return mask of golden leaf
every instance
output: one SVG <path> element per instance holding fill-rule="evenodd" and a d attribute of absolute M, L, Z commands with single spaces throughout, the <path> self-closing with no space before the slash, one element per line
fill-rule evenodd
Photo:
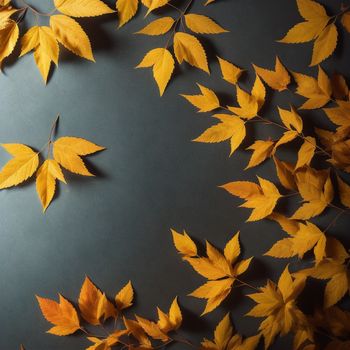
<path fill-rule="evenodd" d="M 340 74 L 334 73 L 332 76 L 331 80 L 331 84 L 334 98 L 339 99 L 345 99 L 348 97 L 349 93 L 349 89 L 346 82 L 345 77 Z"/>
<path fill-rule="evenodd" d="M 179 253 L 185 256 L 187 256 L 192 257 L 197 255 L 197 249 L 196 245 L 193 241 L 187 234 L 184 230 L 183 234 L 178 233 L 174 230 L 171 230 L 172 235 L 174 244 Z"/>
<path fill-rule="evenodd" d="M 71 18 L 67 16 L 63 15 L 55 15 L 50 17 L 50 26 L 53 31 L 58 42 L 59 42 L 69 50 L 75 54 L 81 57 L 85 58 L 89 60 L 94 61 L 94 59 L 89 38 L 81 27 L 78 22 Z"/>
<path fill-rule="evenodd" d="M 165 342 L 169 339 L 167 335 L 161 331 L 160 327 L 155 323 L 144 318 L 140 317 L 136 315 L 136 318 L 138 323 L 147 334 L 154 339 L 160 340 L 164 342 Z"/>
<path fill-rule="evenodd" d="M 162 35 L 166 33 L 171 29 L 175 22 L 173 18 L 171 17 L 162 17 L 151 22 L 142 29 L 135 33 L 136 34 L 141 34 L 154 36 L 157 35 Z"/>
<path fill-rule="evenodd" d="M 197 83 L 198 86 L 200 90 L 201 94 L 195 95 L 188 95 L 182 94 L 181 96 L 183 97 L 193 105 L 199 109 L 198 112 L 207 112 L 220 108 L 220 103 L 218 98 L 215 93 L 215 92 L 208 88 Z"/>
<path fill-rule="evenodd" d="M 106 149 L 91 142 L 81 138 L 73 137 L 62 137 L 53 142 L 53 151 L 54 159 L 62 166 L 68 170 L 74 173 L 86 176 L 95 176 L 89 172 L 80 156 L 88 155 Z"/>
<path fill-rule="evenodd" d="M 247 148 L 247 150 L 253 150 L 253 153 L 248 164 L 245 169 L 245 170 L 256 166 L 260 164 L 265 160 L 272 155 L 273 150 L 274 146 L 274 141 L 270 141 L 256 140 L 252 145 Z"/>
<path fill-rule="evenodd" d="M 309 65 L 313 66 L 318 64 L 330 56 L 334 51 L 337 45 L 337 41 L 338 33 L 335 24 L 328 24 L 323 30 L 320 34 L 315 41 L 313 51 L 311 64 Z"/>
<path fill-rule="evenodd" d="M 299 170 L 296 174 L 296 181 L 299 192 L 305 202 L 292 216 L 293 219 L 306 220 L 318 215 L 322 213 L 330 202 L 333 200 L 333 188 L 329 172 L 327 171 L 318 171 L 308 167 L 306 167 Z"/>
<path fill-rule="evenodd" d="M 60 167 L 58 163 L 54 160 L 48 158 L 42 165 L 37 172 L 36 177 L 36 186 L 37 192 L 39 197 L 44 211 L 45 211 L 51 202 L 54 196 L 56 187 L 56 179 L 66 183 L 64 176 Z"/>
<path fill-rule="evenodd" d="M 2 146 L 7 152 L 11 154 L 14 158 L 7 162 L 0 172 L 0 189 L 2 189 L 10 187 L 15 186 L 23 182 L 32 176 L 36 170 L 39 164 L 39 160 L 38 153 L 33 151 L 32 149 L 27 146 L 20 144 L 2 144 Z"/>
<path fill-rule="evenodd" d="M 152 11 L 158 8 L 165 6 L 169 1 L 170 0 L 148 0 L 149 4 L 147 4 L 148 8 L 148 10 L 146 16 Z"/>
<path fill-rule="evenodd" d="M 200 69 L 208 73 L 209 75 L 209 69 L 206 54 L 204 49 L 202 45 L 196 37 L 192 35 L 182 32 L 177 32 L 174 36 L 174 50 L 176 58 L 180 65 L 184 60 L 191 65 Z"/>
<path fill-rule="evenodd" d="M 295 190 L 298 188 L 297 187 L 294 176 L 294 168 L 293 164 L 286 162 L 284 162 L 275 157 L 274 156 L 274 160 L 276 168 L 277 175 L 282 186 L 289 190 Z"/>
<path fill-rule="evenodd" d="M 194 14 L 190 13 L 192 14 L 187 14 L 183 17 L 185 17 L 185 22 L 187 27 L 192 31 L 199 34 L 218 34 L 228 32 L 228 31 L 223 28 L 208 17 L 203 15 Z"/>
<path fill-rule="evenodd" d="M 301 118 L 297 113 L 293 107 L 292 106 L 290 111 L 278 107 L 279 114 L 281 119 L 283 123 L 288 129 L 293 130 L 293 129 L 299 133 L 301 133 L 303 129 L 303 122 Z"/>
<path fill-rule="evenodd" d="M 287 266 L 280 277 L 277 285 L 269 280 L 265 287 L 260 288 L 260 292 L 247 295 L 258 304 L 246 314 L 247 316 L 260 317 L 266 317 L 260 325 L 259 329 L 264 337 L 266 350 L 271 345 L 278 333 L 279 334 L 284 335 L 301 326 L 305 326 L 307 323 L 305 315 L 298 309 L 295 300 L 302 291 L 305 284 L 305 278 L 301 277 L 293 279 L 290 274 Z"/>
<path fill-rule="evenodd" d="M 259 67 L 253 64 L 255 71 L 261 78 L 265 83 L 273 89 L 278 91 L 282 91 L 285 90 L 290 83 L 290 76 L 288 72 L 279 59 L 277 55 L 276 57 L 275 69 L 274 71 L 262 68 Z"/>
<path fill-rule="evenodd" d="M 119 27 L 123 26 L 125 24 L 133 18 L 137 12 L 139 0 L 117 0 L 116 3 L 116 7 L 118 12 L 119 22 Z"/>
<path fill-rule="evenodd" d="M 345 12 L 342 16 L 341 21 L 341 22 L 345 29 L 350 33 L 350 11 Z"/>
<path fill-rule="evenodd" d="M 247 221 L 255 221 L 260 220 L 266 217 L 272 213 L 281 195 L 275 185 L 269 181 L 258 177 L 259 182 L 260 186 L 256 185 L 255 183 L 238 181 L 239 182 L 233 182 L 220 186 L 228 191 L 231 195 L 237 196 L 246 200 L 246 201 L 241 207 L 254 209 L 251 214 Z"/>
<path fill-rule="evenodd" d="M 19 34 L 19 29 L 17 24 L 14 20 L 10 19 L 7 19 L 5 23 L 5 24 L 0 26 L 0 44 L 1 42 L 0 49 L 0 69 L 2 63 L 4 59 L 10 55 L 13 51 L 15 47 L 18 40 Z"/>
<path fill-rule="evenodd" d="M 298 73 L 292 73 L 295 80 L 298 86 L 297 87 L 296 93 L 308 99 L 299 109 L 314 109 L 322 107 L 330 101 L 332 92 L 330 80 L 320 66 L 319 68 L 317 80 L 313 77 Z"/>
<path fill-rule="evenodd" d="M 60 336 L 63 336 L 75 333 L 80 327 L 79 319 L 76 311 L 72 304 L 61 295 L 59 293 L 59 303 L 49 299 L 39 297 L 39 296 L 36 297 L 38 301 L 41 311 L 46 320 L 54 325 L 48 332 L 49 333 Z"/>
<path fill-rule="evenodd" d="M 214 340 L 210 341 L 207 339 L 203 339 L 201 349 L 212 350 L 223 350 L 227 349 L 238 350 L 252 350 L 256 349 L 260 339 L 260 335 L 253 336 L 248 338 L 244 339 L 238 334 L 233 334 L 233 329 L 228 312 L 221 321 L 217 325 L 214 332 Z"/>
<path fill-rule="evenodd" d="M 230 62 L 219 57 L 218 58 L 217 56 L 220 67 L 223 79 L 228 82 L 234 85 L 237 84 L 238 80 L 242 74 L 244 70 L 241 69 L 235 65 Z"/>
<path fill-rule="evenodd" d="M 339 194 L 341 202 L 345 207 L 350 208 L 350 185 L 349 185 L 342 180 L 338 175 L 337 177 Z"/>
<path fill-rule="evenodd" d="M 108 301 L 106 297 L 91 281 L 88 277 L 86 277 L 82 286 L 80 293 L 78 302 L 81 313 L 83 318 L 89 323 L 93 325 L 97 325 L 101 324 L 100 320 L 103 316 L 104 320 L 105 320 L 111 317 L 115 317 L 116 313 L 114 306 Z"/>
<path fill-rule="evenodd" d="M 51 28 L 46 26 L 34 26 L 28 30 L 22 39 L 22 48 L 20 56 L 22 56 L 29 52 L 29 51 L 34 50 L 34 58 L 37 66 L 40 72 L 45 83 L 47 82 L 49 72 L 51 66 L 51 62 L 54 62 L 57 66 L 58 62 L 59 48 L 55 35 L 55 34 Z"/>
<path fill-rule="evenodd" d="M 297 162 L 295 166 L 295 170 L 296 170 L 306 165 L 309 165 L 311 161 L 314 156 L 316 147 L 316 142 L 315 138 L 308 136 L 309 137 L 305 137 L 304 142 L 300 148 L 298 152 L 298 158 Z"/>
<path fill-rule="evenodd" d="M 133 303 L 134 293 L 131 281 L 130 281 L 116 294 L 115 298 L 115 302 L 119 311 L 130 307 Z"/>
<path fill-rule="evenodd" d="M 159 89 L 160 95 L 162 96 L 174 70 L 174 60 L 172 55 L 167 49 L 163 48 L 157 48 L 148 52 L 140 63 L 136 68 L 144 68 L 153 67 L 153 75 L 155 79 Z"/>
<path fill-rule="evenodd" d="M 246 136 L 246 132 L 245 123 L 238 117 L 225 114 L 215 114 L 213 117 L 220 120 L 222 122 L 211 127 L 205 131 L 198 137 L 194 141 L 198 142 L 211 143 L 215 143 L 224 141 L 230 139 L 230 143 L 231 147 L 230 155 L 232 155 L 242 142 Z"/>
<path fill-rule="evenodd" d="M 109 8 L 103 1 L 99 0 L 54 0 L 55 7 L 61 12 L 66 15 L 74 17 L 91 17 L 100 16 L 105 14 L 109 14 L 115 12 L 115 11 Z"/>

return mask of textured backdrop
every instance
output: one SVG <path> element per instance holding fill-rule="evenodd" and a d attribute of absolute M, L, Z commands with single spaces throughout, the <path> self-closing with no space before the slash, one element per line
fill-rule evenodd
<path fill-rule="evenodd" d="M 257 257 L 245 279 L 258 286 L 269 277 L 276 279 L 285 263 L 261 256 L 281 234 L 277 226 L 267 221 L 245 224 L 249 211 L 236 207 L 240 202 L 216 186 L 237 179 L 254 179 L 257 168 L 242 172 L 250 154 L 239 151 L 230 159 L 228 143 L 212 146 L 190 142 L 211 124 L 209 117 L 198 114 L 179 94 L 197 92 L 195 82 L 199 82 L 220 92 L 223 99 L 230 102 L 235 91 L 221 79 L 215 58 L 217 54 L 246 69 L 252 63 L 265 67 L 272 67 L 276 53 L 291 70 L 315 74 L 316 70 L 307 68 L 311 53 L 311 45 L 285 45 L 274 42 L 299 20 L 294 0 L 218 0 L 216 4 L 206 8 L 197 0 L 194 9 L 215 19 L 231 32 L 203 40 L 211 63 L 212 76 L 185 66 L 177 71 L 163 98 L 159 98 L 150 70 L 137 70 L 133 68 L 148 50 L 165 40 L 132 35 L 145 24 L 142 14 L 120 30 L 116 29 L 116 16 L 81 21 L 90 36 L 97 64 L 78 59 L 64 51 L 59 67 L 53 73 L 47 87 L 43 85 L 32 56 L 28 55 L 15 62 L 8 62 L 0 79 L 0 143 L 19 142 L 40 148 L 46 142 L 50 127 L 57 113 L 61 115 L 57 135 L 80 136 L 107 147 L 106 151 L 90 158 L 97 177 L 84 179 L 68 174 L 68 185 L 60 186 L 58 197 L 43 216 L 33 182 L 0 193 L 0 349 L 16 349 L 23 342 L 28 350 L 75 350 L 84 348 L 86 342 L 78 337 L 59 338 L 43 333 L 50 327 L 40 313 L 34 294 L 55 298 L 59 292 L 75 301 L 85 275 L 89 275 L 97 285 L 112 296 L 131 278 L 137 293 L 136 312 L 152 318 L 156 304 L 166 309 L 176 294 L 185 310 L 185 328 L 196 342 L 204 335 L 210 338 L 214 325 L 231 309 L 235 326 L 244 335 L 253 335 L 260 320 L 241 317 L 253 305 L 241 295 L 251 291 L 244 289 L 232 293 L 229 299 L 211 315 L 201 319 L 197 317 L 204 304 L 200 300 L 185 296 L 203 281 L 177 254 L 173 246 L 169 229 L 185 230 L 203 243 L 206 238 L 220 248 L 234 232 L 240 229 L 244 255 Z M 343 32 L 341 43 L 334 56 L 323 65 L 331 73 L 335 68 L 349 78 L 350 37 Z M 333 233 L 345 236 L 350 223 L 344 215 Z M 275 174 L 271 163 L 259 167 L 260 176 L 275 179 Z M 40 0 L 31 0 L 30 4 L 43 11 L 51 9 L 51 3 Z M 287 91 L 272 100 L 286 107 L 290 97 Z M 258 127 L 254 136 L 271 135 L 275 129 Z M 319 1 L 330 9 L 338 9 L 340 1 Z M 281 349 L 287 338 L 278 341 L 272 349 Z M 9 157 L 1 150 L 0 161 L 3 165 Z M 243 146 L 248 146 L 253 140 L 248 137 Z M 327 222 L 327 216 L 321 216 L 321 222 Z"/>

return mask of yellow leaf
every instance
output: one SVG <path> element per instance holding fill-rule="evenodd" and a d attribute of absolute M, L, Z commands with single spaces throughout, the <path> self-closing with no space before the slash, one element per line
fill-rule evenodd
<path fill-rule="evenodd" d="M 333 92 L 333 95 L 335 99 L 346 99 L 349 94 L 349 89 L 346 82 L 345 78 L 341 74 L 335 73 L 332 76 L 331 80 L 331 84 Z"/>
<path fill-rule="evenodd" d="M 223 79 L 228 82 L 234 85 L 237 84 L 238 79 L 239 79 L 243 72 L 243 70 L 238 67 L 230 62 L 219 57 L 217 57 L 219 62 L 220 67 Z"/>
<path fill-rule="evenodd" d="M 350 11 L 345 12 L 342 16 L 341 21 L 341 22 L 345 29 L 350 33 Z"/>
<path fill-rule="evenodd" d="M 264 255 L 273 257 L 278 258 L 289 258 L 294 256 L 293 243 L 293 242 L 292 238 L 285 238 L 276 242 Z"/>
<path fill-rule="evenodd" d="M 89 323 L 93 325 L 97 325 L 101 324 L 100 319 L 102 316 L 105 319 L 115 316 L 115 310 L 113 306 L 107 299 L 103 293 L 94 285 L 88 277 L 86 277 L 82 286 L 80 293 L 78 302 L 81 313 L 83 318 Z"/>
<path fill-rule="evenodd" d="M 117 294 L 115 297 L 115 302 L 117 306 L 118 309 L 121 310 L 128 308 L 133 304 L 134 291 L 130 280 Z"/>
<path fill-rule="evenodd" d="M 163 17 L 153 21 L 144 27 L 144 28 L 134 34 L 141 34 L 154 36 L 155 35 L 162 35 L 166 33 L 170 30 L 173 25 L 175 21 L 172 17 Z"/>
<path fill-rule="evenodd" d="M 337 177 L 339 194 L 341 202 L 345 207 L 350 208 L 350 185 L 349 185 L 342 180 L 338 175 Z"/>
<path fill-rule="evenodd" d="M 256 166 L 263 162 L 265 160 L 272 155 L 272 153 L 274 146 L 274 141 L 270 141 L 256 140 L 252 145 L 247 148 L 247 150 L 253 150 L 253 153 L 248 164 L 245 169 L 245 170 Z"/>
<path fill-rule="evenodd" d="M 171 324 L 171 330 L 175 330 L 179 328 L 181 326 L 182 322 L 182 315 L 181 310 L 178 304 L 177 297 L 173 300 L 173 301 L 170 307 L 168 317 L 169 315 L 169 320 Z"/>
<path fill-rule="evenodd" d="M 250 182 L 243 182 L 239 181 L 230 183 L 223 186 L 227 191 L 233 195 L 246 199 L 245 203 L 240 206 L 242 207 L 254 209 L 247 221 L 256 221 L 264 218 L 271 214 L 276 205 L 278 200 L 281 196 L 278 190 L 274 184 L 264 179 L 258 177 L 259 182 L 260 186 Z"/>
<path fill-rule="evenodd" d="M 311 0 L 297 0 L 297 2 L 298 10 L 301 16 L 306 20 L 310 20 L 321 17 L 327 17 L 327 14 L 325 8 L 320 4 L 315 1 Z"/>
<path fill-rule="evenodd" d="M 118 10 L 119 23 L 119 27 L 123 26 L 125 24 L 132 19 L 135 15 L 137 11 L 138 7 L 138 0 L 117 0 L 116 4 L 117 12 Z"/>
<path fill-rule="evenodd" d="M 345 272 L 336 274 L 333 276 L 327 284 L 325 289 L 324 296 L 324 307 L 327 308 L 335 304 L 340 300 L 342 299 L 344 295 L 348 292 L 349 288 L 349 279 L 347 275 L 346 270 Z"/>
<path fill-rule="evenodd" d="M 298 152 L 298 159 L 296 164 L 295 169 L 296 170 L 306 165 L 309 165 L 315 153 L 316 146 L 316 142 L 315 138 L 308 136 L 309 137 L 305 137 L 304 142 L 300 148 Z"/>
<path fill-rule="evenodd" d="M 16 45 L 19 35 L 19 29 L 17 24 L 14 20 L 10 19 L 8 20 L 7 20 L 5 25 L 1 25 L 0 28 L 0 69 L 2 61 L 12 53 Z"/>
<path fill-rule="evenodd" d="M 41 203 L 43 207 L 43 211 L 45 211 L 51 202 L 55 193 L 56 185 L 56 179 L 66 183 L 61 169 L 58 163 L 54 160 L 48 158 L 42 165 L 37 172 L 36 185 L 37 192 L 39 196 Z"/>
<path fill-rule="evenodd" d="M 170 0 L 149 0 L 147 5 L 149 9 L 148 10 L 146 16 L 152 11 L 158 8 L 165 6 L 169 1 Z"/>
<path fill-rule="evenodd" d="M 79 319 L 77 313 L 72 304 L 67 301 L 63 296 L 59 295 L 59 303 L 49 299 L 39 297 L 39 296 L 36 297 L 38 301 L 41 311 L 44 316 L 46 320 L 54 325 L 48 332 L 49 333 L 60 336 L 63 336 L 75 333 L 80 327 Z"/>
<path fill-rule="evenodd" d="M 277 55 L 276 58 L 275 69 L 274 71 L 262 68 L 259 67 L 253 64 L 253 66 L 256 72 L 263 80 L 263 81 L 273 89 L 278 91 L 282 91 L 285 90 L 290 83 L 290 77 L 288 72 L 279 59 Z"/>
<path fill-rule="evenodd" d="M 93 55 L 89 38 L 81 27 L 78 22 L 71 18 L 67 16 L 63 15 L 55 15 L 50 17 L 50 26 L 54 33 L 57 40 L 69 50 L 75 54 L 81 57 L 85 58 L 89 60 L 94 61 Z"/>
<path fill-rule="evenodd" d="M 246 135 L 246 130 L 244 121 L 239 118 L 240 117 L 230 115 L 222 114 L 215 114 L 214 118 L 218 119 L 222 122 L 211 127 L 205 131 L 198 137 L 194 141 L 198 142 L 211 143 L 215 143 L 224 141 L 230 139 L 231 150 L 230 155 L 232 155 L 242 142 Z"/>
<path fill-rule="evenodd" d="M 231 324 L 229 313 L 228 312 L 225 316 L 219 323 L 215 329 L 214 334 L 214 340 L 219 349 L 225 349 L 232 335 L 233 331 Z"/>
<path fill-rule="evenodd" d="M 163 48 L 157 48 L 148 52 L 145 56 L 141 62 L 136 68 L 142 68 L 153 67 L 153 75 L 155 79 L 159 89 L 160 95 L 162 96 L 174 70 L 174 60 L 172 55 L 167 49 Z"/>
<path fill-rule="evenodd" d="M 171 230 L 174 244 L 179 253 L 185 256 L 187 256 L 192 257 L 197 255 L 197 249 L 196 245 L 188 235 L 185 231 L 183 234 L 177 233 L 175 230 Z"/>
<path fill-rule="evenodd" d="M 326 26 L 329 21 L 329 17 L 319 17 L 321 18 L 316 18 L 309 21 L 299 23 L 292 27 L 283 38 L 278 41 L 284 43 L 303 43 L 311 41 L 315 39 L 322 31 Z"/>
<path fill-rule="evenodd" d="M 279 114 L 281 119 L 283 123 L 287 128 L 291 130 L 295 130 L 299 133 L 301 133 L 303 129 L 303 122 L 301 118 L 297 113 L 293 107 L 292 106 L 290 111 L 278 107 Z"/>
<path fill-rule="evenodd" d="M 94 176 L 88 170 L 85 166 L 80 156 L 88 155 L 106 149 L 91 142 L 81 138 L 73 137 L 62 137 L 53 142 L 53 151 L 54 159 L 61 165 L 68 170 L 74 173 L 87 176 Z"/>
<path fill-rule="evenodd" d="M 227 32 L 229 32 L 223 28 L 208 17 L 203 15 L 193 14 L 186 14 L 185 17 L 185 22 L 187 27 L 192 31 L 199 34 L 217 34 Z"/>
<path fill-rule="evenodd" d="M 334 51 L 337 45 L 337 40 L 338 34 L 336 26 L 333 23 L 326 26 L 317 38 L 314 43 L 312 59 L 310 66 L 313 66 L 318 64 L 330 56 Z"/>
<path fill-rule="evenodd" d="M 127 319 L 123 316 L 123 321 L 128 332 L 132 334 L 133 337 L 139 341 L 140 345 L 146 347 L 144 348 L 149 348 L 151 347 L 151 343 L 148 337 L 141 326 L 137 322 L 133 320 Z"/>
<path fill-rule="evenodd" d="M 38 153 L 35 152 L 30 148 L 24 145 L 18 144 L 2 144 L 2 146 L 7 152 L 11 154 L 14 158 L 7 162 L 0 172 L 0 189 L 2 189 L 18 185 L 32 176 L 36 170 L 39 164 L 39 160 Z"/>
<path fill-rule="evenodd" d="M 181 64 L 184 60 L 191 65 L 200 69 L 208 73 L 209 75 L 209 69 L 206 54 L 204 49 L 202 45 L 195 36 L 182 32 L 177 32 L 174 36 L 174 50 L 177 61 Z"/>
<path fill-rule="evenodd" d="M 324 71 L 319 67 L 318 79 L 313 78 L 313 77 L 298 73 L 292 73 L 295 80 L 298 86 L 297 87 L 296 93 L 309 99 L 299 108 L 301 109 L 314 109 L 319 108 L 323 106 L 330 101 L 331 97 L 331 86 L 330 81 Z"/>
<path fill-rule="evenodd" d="M 210 281 L 209 281 L 204 284 L 191 293 L 190 296 L 203 299 L 211 299 L 221 295 L 224 292 L 231 289 L 234 279 L 232 278 L 226 278 L 218 280 Z"/>
<path fill-rule="evenodd" d="M 186 95 L 182 94 L 181 96 L 183 97 L 193 105 L 199 109 L 198 113 L 199 112 L 206 112 L 214 110 L 220 107 L 220 103 L 218 98 L 215 93 L 215 92 L 208 88 L 197 83 L 198 86 L 201 92 L 201 94 L 197 95 Z"/>
<path fill-rule="evenodd" d="M 168 336 L 160 330 L 159 326 L 155 323 L 146 319 L 140 317 L 136 315 L 136 318 L 138 323 L 147 334 L 154 339 L 158 339 L 163 341 L 164 342 L 168 341 Z"/>
<path fill-rule="evenodd" d="M 290 190 L 296 190 L 297 188 L 295 181 L 293 171 L 294 173 L 294 167 L 292 164 L 285 162 L 281 161 L 275 157 L 274 156 L 274 160 L 276 168 L 277 175 L 281 184 L 287 189 Z"/>
<path fill-rule="evenodd" d="M 55 7 L 61 12 L 66 15 L 74 17 L 93 17 L 111 13 L 115 12 L 106 5 L 103 1 L 99 0 L 54 0 Z"/>
<path fill-rule="evenodd" d="M 266 94 L 266 90 L 265 87 L 260 78 L 257 74 L 256 76 L 253 87 L 251 92 L 253 97 L 255 97 L 258 103 L 258 108 L 260 111 L 260 109 L 263 105 L 265 101 Z"/>
<path fill-rule="evenodd" d="M 287 130 L 289 131 L 284 132 L 282 136 L 274 145 L 272 152 L 274 155 L 278 147 L 284 144 L 288 143 L 292 141 L 297 137 L 298 137 L 298 133 L 296 131 L 292 130 Z"/>
<path fill-rule="evenodd" d="M 200 258 L 184 257 L 184 260 L 188 262 L 193 268 L 195 271 L 204 277 L 211 280 L 214 280 L 226 277 L 228 276 L 226 272 L 216 266 L 215 265 L 210 259 L 206 258 Z"/>
<path fill-rule="evenodd" d="M 225 257 L 230 264 L 233 264 L 240 254 L 241 250 L 240 251 L 239 237 L 239 233 L 238 231 L 226 245 L 224 249 L 224 253 Z"/>

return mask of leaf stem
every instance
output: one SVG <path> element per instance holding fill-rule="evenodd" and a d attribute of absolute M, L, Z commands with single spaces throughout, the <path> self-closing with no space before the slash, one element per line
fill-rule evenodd
<path fill-rule="evenodd" d="M 47 154 L 49 159 L 51 149 L 52 139 L 54 133 L 56 129 L 57 125 L 60 115 L 58 114 L 51 127 L 47 144 L 48 146 L 48 150 Z"/>

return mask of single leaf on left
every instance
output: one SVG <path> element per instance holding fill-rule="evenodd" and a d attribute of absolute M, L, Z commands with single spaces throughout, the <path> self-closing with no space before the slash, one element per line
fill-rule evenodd
<path fill-rule="evenodd" d="M 19 35 L 19 29 L 17 24 L 14 20 L 10 19 L 7 19 L 4 24 L 0 22 L 0 68 L 1 70 L 1 65 L 4 59 L 10 55 L 13 51 L 16 45 Z"/>
<path fill-rule="evenodd" d="M 33 151 L 30 147 L 20 144 L 2 144 L 2 146 L 7 152 L 11 154 L 14 158 L 7 162 L 0 172 L 0 189 L 2 189 L 10 187 L 15 186 L 23 182 L 32 176 L 36 170 L 39 164 L 39 157 L 37 152 Z"/>
<path fill-rule="evenodd" d="M 74 333 L 80 329 L 80 324 L 78 316 L 76 311 L 72 304 L 66 299 L 61 295 L 59 295 L 59 303 L 56 302 L 50 299 L 42 298 L 38 296 L 36 297 L 43 315 L 47 321 L 55 325 L 47 332 L 59 336 L 64 336 L 69 335 Z"/>

